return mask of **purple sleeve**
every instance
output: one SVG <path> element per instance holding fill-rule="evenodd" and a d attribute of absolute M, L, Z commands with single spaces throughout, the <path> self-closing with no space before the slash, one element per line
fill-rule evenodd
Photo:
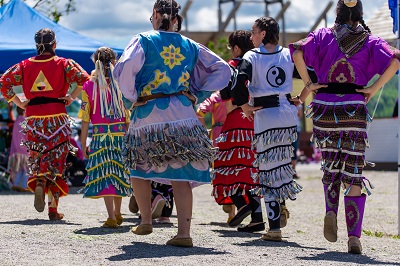
<path fill-rule="evenodd" d="M 303 51 L 304 55 L 304 59 L 307 66 L 314 66 L 314 61 L 318 58 L 319 52 L 319 48 L 318 44 L 316 40 L 316 35 L 318 35 L 314 32 L 311 32 L 307 37 L 294 43 L 290 44 L 289 45 L 290 53 L 293 61 L 293 54 L 295 50 L 299 50 Z"/>
<path fill-rule="evenodd" d="M 372 37 L 368 42 L 369 49 L 371 56 L 371 65 L 374 71 L 373 74 L 377 74 L 382 75 L 387 68 L 390 64 L 391 60 L 394 58 L 400 59 L 400 51 L 395 48 L 391 46 L 384 40 L 378 37 Z"/>

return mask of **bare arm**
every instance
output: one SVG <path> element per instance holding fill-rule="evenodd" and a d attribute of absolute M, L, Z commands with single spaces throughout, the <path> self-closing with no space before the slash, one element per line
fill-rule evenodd
<path fill-rule="evenodd" d="M 365 95 L 366 99 L 366 103 L 368 103 L 371 98 L 375 95 L 378 90 L 382 87 L 393 77 L 397 70 L 399 70 L 400 66 L 400 62 L 397 58 L 393 58 L 390 63 L 388 67 L 380 77 L 369 87 L 360 90 L 356 90 L 359 92 L 363 92 Z"/>
<path fill-rule="evenodd" d="M 59 99 L 61 100 L 65 100 L 66 102 L 67 107 L 69 105 L 78 97 L 82 90 L 82 86 L 76 86 L 72 93 L 71 94 L 67 94 L 66 96 L 58 98 Z"/>
<path fill-rule="evenodd" d="M 89 122 L 82 121 L 81 132 L 81 143 L 83 155 L 86 158 L 88 158 L 87 149 L 86 141 L 87 141 L 89 125 Z"/>
<path fill-rule="evenodd" d="M 293 54 L 293 60 L 301 78 L 303 81 L 305 86 L 299 96 L 300 102 L 299 100 L 296 104 L 296 99 L 297 98 L 293 99 L 296 105 L 300 103 L 305 101 L 309 94 L 323 87 L 327 87 L 327 85 L 323 85 L 316 83 L 312 83 L 307 68 L 306 64 L 304 60 L 304 55 L 303 51 L 299 50 L 296 50 Z"/>

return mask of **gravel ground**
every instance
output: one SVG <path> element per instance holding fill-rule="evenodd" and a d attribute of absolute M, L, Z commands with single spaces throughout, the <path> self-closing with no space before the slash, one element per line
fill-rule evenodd
<path fill-rule="evenodd" d="M 176 234 L 176 212 L 172 213 L 173 226 L 156 225 L 153 234 L 146 236 L 137 236 L 130 232 L 130 228 L 139 222 L 137 215 L 128 212 L 128 199 L 123 199 L 123 213 L 125 221 L 119 229 L 104 229 L 100 227 L 107 217 L 103 200 L 85 199 L 73 188 L 70 195 L 61 199 L 59 210 L 65 214 L 65 221 L 48 221 L 47 212 L 37 213 L 33 206 L 33 193 L 0 192 L 0 205 L 1 209 L 0 222 L 0 265 L 174 265 L 258 265 L 262 263 L 275 263 L 272 265 L 400 265 L 400 238 L 396 236 L 398 231 L 397 212 L 397 172 L 386 172 L 368 171 L 365 175 L 376 185 L 372 196 L 368 197 L 364 223 L 364 233 L 361 239 L 364 249 L 362 255 L 347 254 L 347 236 L 344 218 L 343 197 L 341 197 L 339 213 L 339 227 L 338 242 L 332 243 L 325 240 L 322 234 L 324 210 L 323 192 L 318 164 L 298 165 L 299 182 L 304 188 L 297 200 L 286 203 L 291 215 L 287 227 L 283 229 L 284 241 L 279 243 L 260 240 L 261 233 L 241 233 L 226 225 L 227 216 L 211 197 L 211 186 L 207 185 L 194 189 L 194 204 L 192 226 L 192 235 L 195 248 L 181 248 L 166 246 L 165 242 Z M 247 217 L 243 224 L 250 222 Z"/>

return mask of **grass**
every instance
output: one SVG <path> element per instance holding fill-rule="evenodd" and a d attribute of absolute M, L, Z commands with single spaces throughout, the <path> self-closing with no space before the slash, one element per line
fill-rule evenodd
<path fill-rule="evenodd" d="M 363 230 L 363 234 L 369 236 L 373 237 L 377 237 L 381 238 L 384 237 L 388 237 L 398 240 L 400 240 L 400 235 L 394 235 L 388 234 L 381 232 L 377 231 L 373 232 L 370 230 Z"/>

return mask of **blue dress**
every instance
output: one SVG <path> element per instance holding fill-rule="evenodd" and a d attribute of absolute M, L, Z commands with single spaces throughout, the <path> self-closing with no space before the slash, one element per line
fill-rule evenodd
<path fill-rule="evenodd" d="M 210 183 L 209 167 L 215 156 L 215 152 L 206 130 L 200 123 L 197 117 L 191 101 L 185 95 L 175 95 L 169 97 L 157 98 L 149 101 L 143 106 L 134 107 L 132 111 L 130 126 L 125 138 L 125 146 L 123 152 L 125 165 L 131 169 L 131 177 L 147 179 L 168 184 L 172 181 L 186 181 L 196 183 Z M 131 110 L 133 105 L 141 97 L 160 93 L 171 94 L 181 91 L 190 91 L 200 102 L 210 96 L 212 92 L 226 87 L 230 79 L 231 73 L 228 64 L 215 54 L 205 47 L 177 33 L 160 31 L 149 31 L 135 36 L 129 43 L 114 70 L 114 76 L 117 80 L 124 97 L 126 107 Z"/>

